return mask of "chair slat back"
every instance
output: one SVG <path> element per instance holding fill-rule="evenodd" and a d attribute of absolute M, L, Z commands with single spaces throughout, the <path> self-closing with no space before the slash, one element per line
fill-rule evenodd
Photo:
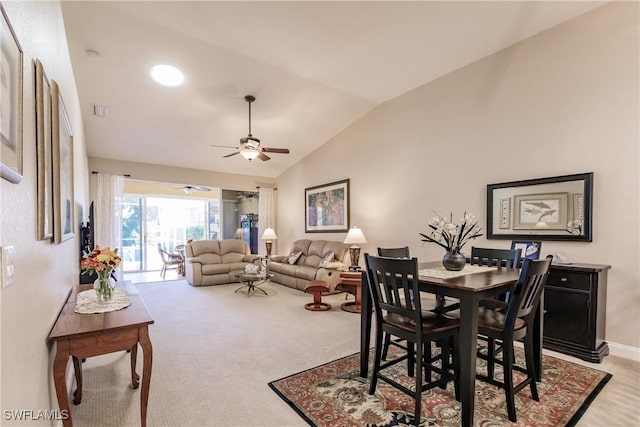
<path fill-rule="evenodd" d="M 414 319 L 418 325 L 421 321 L 421 311 L 420 298 L 411 298 L 413 294 L 417 295 L 418 290 L 418 262 L 417 258 L 408 259 L 381 257 L 365 254 L 365 263 L 370 291 L 376 311 L 376 316 L 382 317 L 384 312 L 396 314 Z"/>
<path fill-rule="evenodd" d="M 502 249 L 484 248 L 472 247 L 470 260 L 470 264 L 474 265 L 500 266 L 510 268 L 517 268 L 520 260 L 520 251 L 516 249 Z"/>
<path fill-rule="evenodd" d="M 377 250 L 378 256 L 382 257 L 397 258 L 410 258 L 409 246 L 397 248 L 382 248 L 378 247 Z"/>
<path fill-rule="evenodd" d="M 524 259 L 519 279 L 511 298 L 507 312 L 507 324 L 514 322 L 516 318 L 525 318 L 529 316 L 534 312 L 538 305 L 546 282 L 553 256 L 549 255 L 544 260 L 538 260 Z"/>

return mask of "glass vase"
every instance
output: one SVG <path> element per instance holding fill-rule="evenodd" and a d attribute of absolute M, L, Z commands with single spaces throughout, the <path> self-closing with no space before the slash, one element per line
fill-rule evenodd
<path fill-rule="evenodd" d="M 466 263 L 466 259 L 464 255 L 459 252 L 447 252 L 443 257 L 442 262 L 445 269 L 451 271 L 460 271 L 465 267 Z"/>
<path fill-rule="evenodd" d="M 94 289 L 96 293 L 99 300 L 104 301 L 111 299 L 113 293 L 114 285 L 114 281 L 110 276 L 111 272 L 110 271 L 106 274 L 98 273 L 98 279 L 95 280 L 94 285 Z"/>

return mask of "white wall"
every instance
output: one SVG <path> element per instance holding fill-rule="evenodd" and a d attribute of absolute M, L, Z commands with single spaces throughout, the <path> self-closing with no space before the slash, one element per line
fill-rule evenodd
<path fill-rule="evenodd" d="M 23 159 L 23 181 L 16 185 L 0 179 L 1 220 L 0 225 L 0 245 L 14 245 L 16 283 L 0 291 L 1 307 L 1 405 L 3 410 L 31 409 L 35 411 L 58 407 L 52 385 L 51 355 L 46 338 L 72 286 L 78 282 L 79 241 L 77 237 L 57 245 L 49 241 L 37 241 L 36 194 L 36 153 L 35 124 L 34 59 L 41 60 L 48 78 L 58 82 L 71 123 L 74 134 L 76 234 L 81 220 L 81 213 L 85 214 L 88 189 L 87 162 L 81 112 L 68 51 L 59 2 L 2 2 L 24 52 Z M 11 421 L 5 420 L 3 415 L 2 425 L 12 425 Z"/>
<path fill-rule="evenodd" d="M 363 246 L 363 252 L 374 252 L 377 246 L 409 245 L 413 255 L 425 260 L 442 258 L 442 249 L 433 244 L 423 244 L 418 233 L 426 231 L 433 209 L 444 215 L 452 211 L 457 218 L 466 210 L 474 213 L 486 224 L 486 184 L 594 171 L 593 243 L 543 242 L 542 255 L 561 251 L 577 262 L 609 264 L 606 340 L 619 345 L 640 348 L 639 199 L 639 66 L 638 2 L 609 4 L 481 60 L 382 105 L 278 177 L 278 253 L 286 253 L 292 241 L 304 237 L 343 241 L 345 234 L 304 234 L 304 188 L 349 178 L 351 186 L 351 225 L 361 227 L 369 243 Z M 509 247 L 510 241 L 478 239 L 472 245 L 490 247 Z"/>

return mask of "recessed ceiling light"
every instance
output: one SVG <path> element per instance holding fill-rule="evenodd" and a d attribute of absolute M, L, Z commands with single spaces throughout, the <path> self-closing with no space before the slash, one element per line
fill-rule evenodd
<path fill-rule="evenodd" d="M 184 81 L 184 76 L 182 72 L 178 69 L 172 66 L 168 65 L 161 64 L 153 66 L 150 70 L 150 75 L 153 80 L 159 84 L 165 86 L 169 86 L 173 87 L 182 85 Z"/>

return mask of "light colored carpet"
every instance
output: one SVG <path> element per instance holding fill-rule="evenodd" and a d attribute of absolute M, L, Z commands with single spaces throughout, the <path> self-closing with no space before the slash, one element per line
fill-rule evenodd
<path fill-rule="evenodd" d="M 234 293 L 239 284 L 193 288 L 183 280 L 138 284 L 138 289 L 156 323 L 149 327 L 153 350 L 153 363 L 147 419 L 149 426 L 301 426 L 308 425 L 268 387 L 268 382 L 359 351 L 359 315 L 342 311 L 338 306 L 345 301 L 344 294 L 327 295 L 323 300 L 332 304 L 334 309 L 324 312 L 310 312 L 302 306 L 313 299 L 311 295 L 276 284 L 267 283 L 261 286 L 270 294 L 266 297 L 259 292 L 249 297 L 241 293 Z M 129 353 L 120 352 L 89 359 L 83 365 L 83 399 L 81 404 L 70 409 L 75 426 L 140 426 L 140 390 L 130 389 Z M 142 369 L 142 352 L 138 351 L 138 374 Z"/>

